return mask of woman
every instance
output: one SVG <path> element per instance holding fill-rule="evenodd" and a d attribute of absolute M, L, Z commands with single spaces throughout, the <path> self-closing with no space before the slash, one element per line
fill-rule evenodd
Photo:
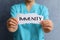
<path fill-rule="evenodd" d="M 7 27 L 9 31 L 14 33 L 13 38 L 13 40 L 44 40 L 44 32 L 47 33 L 51 31 L 53 27 L 52 21 L 50 20 L 49 19 L 48 9 L 44 6 L 42 5 L 38 5 L 40 4 L 35 3 L 35 0 L 25 0 L 25 3 L 17 4 L 13 5 L 11 8 L 11 18 L 9 18 L 9 20 L 7 22 Z M 41 21 L 40 24 L 18 24 L 18 20 L 15 18 L 17 14 L 17 13 L 21 13 L 25 14 L 32 13 L 36 13 L 43 16 L 44 18 L 45 19 Z"/>

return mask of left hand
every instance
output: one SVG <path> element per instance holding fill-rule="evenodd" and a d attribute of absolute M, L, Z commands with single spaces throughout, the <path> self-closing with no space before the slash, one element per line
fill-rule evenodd
<path fill-rule="evenodd" d="M 51 20 L 45 20 L 41 21 L 41 24 L 44 31 L 45 32 L 47 33 L 51 31 L 53 27 L 53 24 Z"/>

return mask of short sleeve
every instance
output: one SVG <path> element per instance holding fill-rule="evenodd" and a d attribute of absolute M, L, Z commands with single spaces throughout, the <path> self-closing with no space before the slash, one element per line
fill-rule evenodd
<path fill-rule="evenodd" d="M 16 6 L 14 4 L 12 7 L 11 5 L 10 11 L 11 17 L 15 18 L 16 16 Z"/>
<path fill-rule="evenodd" d="M 44 15 L 44 20 L 45 20 L 49 19 L 49 15 L 48 8 L 44 6 L 43 5 L 42 12 L 43 17 Z"/>

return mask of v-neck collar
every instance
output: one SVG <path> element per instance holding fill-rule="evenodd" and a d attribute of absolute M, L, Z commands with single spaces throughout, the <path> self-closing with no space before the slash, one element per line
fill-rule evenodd
<path fill-rule="evenodd" d="M 29 11 L 28 10 L 26 4 L 24 2 L 25 8 L 25 10 L 29 13 L 31 13 L 32 9 L 33 10 L 35 3 L 34 3 Z"/>

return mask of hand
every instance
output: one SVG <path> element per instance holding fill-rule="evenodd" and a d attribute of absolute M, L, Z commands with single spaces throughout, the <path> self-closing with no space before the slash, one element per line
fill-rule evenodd
<path fill-rule="evenodd" d="M 45 20 L 41 21 L 41 24 L 44 31 L 45 32 L 47 33 L 51 31 L 53 27 L 53 24 L 51 20 Z"/>
<path fill-rule="evenodd" d="M 18 23 L 17 19 L 13 18 L 9 18 L 7 22 L 7 27 L 10 32 L 15 32 L 16 31 L 18 27 Z"/>

